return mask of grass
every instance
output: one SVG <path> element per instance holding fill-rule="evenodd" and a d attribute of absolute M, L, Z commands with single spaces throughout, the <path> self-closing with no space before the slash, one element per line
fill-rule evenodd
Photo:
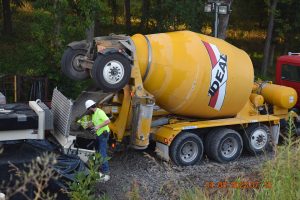
<path fill-rule="evenodd" d="M 290 118 L 287 134 L 284 145 L 276 147 L 275 152 L 275 158 L 265 163 L 262 170 L 259 174 L 261 181 L 257 182 L 245 182 L 251 184 L 246 187 L 240 187 L 234 188 L 232 185 L 226 188 L 206 188 L 204 189 L 196 186 L 191 189 L 183 191 L 180 197 L 181 200 L 204 199 L 222 199 L 245 200 L 254 199 L 263 200 L 267 199 L 274 200 L 278 199 L 291 200 L 300 199 L 300 150 L 300 139 L 294 139 L 293 135 L 294 131 L 294 126 Z M 242 186 L 240 179 L 235 182 Z"/>
<path fill-rule="evenodd" d="M 141 199 L 139 188 L 139 186 L 136 180 L 134 180 L 131 186 L 131 188 L 129 192 L 127 194 L 127 198 L 130 200 L 137 200 Z"/>

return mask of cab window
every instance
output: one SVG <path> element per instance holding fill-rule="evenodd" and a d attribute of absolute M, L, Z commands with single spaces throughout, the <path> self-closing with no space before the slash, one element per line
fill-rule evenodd
<path fill-rule="evenodd" d="M 281 75 L 282 80 L 286 80 L 291 81 L 300 82 L 300 66 L 296 66 L 287 64 L 283 64 L 285 65 L 282 65 L 282 77 Z"/>

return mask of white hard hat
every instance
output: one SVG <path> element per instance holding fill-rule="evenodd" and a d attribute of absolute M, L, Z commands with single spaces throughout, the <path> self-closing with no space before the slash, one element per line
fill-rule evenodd
<path fill-rule="evenodd" d="M 96 102 L 92 100 L 87 100 L 85 103 L 85 105 L 86 109 L 87 109 L 96 104 Z"/>

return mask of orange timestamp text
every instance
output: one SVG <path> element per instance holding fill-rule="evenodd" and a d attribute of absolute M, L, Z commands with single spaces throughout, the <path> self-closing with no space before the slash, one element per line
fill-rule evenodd
<path fill-rule="evenodd" d="M 270 182 L 264 182 L 254 181 L 234 182 L 221 181 L 219 182 L 206 182 L 205 184 L 205 188 L 227 188 L 244 189 L 257 189 L 262 187 L 270 189 L 272 188 L 272 183 Z"/>

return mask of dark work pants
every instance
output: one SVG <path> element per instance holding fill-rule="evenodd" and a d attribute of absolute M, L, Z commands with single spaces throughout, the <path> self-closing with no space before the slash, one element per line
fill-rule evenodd
<path fill-rule="evenodd" d="M 96 136 L 96 138 L 98 146 L 98 150 L 101 155 L 103 159 L 107 158 L 107 151 L 108 145 L 109 133 L 106 131 L 104 131 L 100 136 Z M 100 169 L 101 172 L 104 173 L 108 173 L 109 171 L 109 166 L 108 161 L 105 161 L 102 165 Z"/>

